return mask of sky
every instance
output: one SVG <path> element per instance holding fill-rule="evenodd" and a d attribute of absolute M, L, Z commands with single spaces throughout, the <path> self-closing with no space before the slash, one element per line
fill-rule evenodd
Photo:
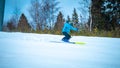
<path fill-rule="evenodd" d="M 8 21 L 11 17 L 13 14 L 15 7 L 18 7 L 20 10 L 20 12 L 24 13 L 29 20 L 29 21 L 33 21 L 32 20 L 30 17 L 29 13 L 28 12 L 29 7 L 30 9 L 30 4 L 31 0 L 6 0 L 5 7 L 4 18 L 4 22 Z M 56 0 L 61 3 L 58 4 L 58 8 L 59 6 L 60 8 L 59 12 L 60 11 L 63 13 L 65 20 L 69 14 L 70 18 L 72 18 L 73 9 L 76 8 L 76 10 L 79 16 L 80 16 L 80 13 L 84 18 L 88 18 L 88 14 L 89 14 L 87 10 L 87 13 L 85 13 L 77 9 L 82 5 L 78 4 L 79 1 L 83 1 L 81 0 Z"/>

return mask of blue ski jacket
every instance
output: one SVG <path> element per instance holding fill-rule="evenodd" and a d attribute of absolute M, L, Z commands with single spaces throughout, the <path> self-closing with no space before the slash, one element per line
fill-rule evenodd
<path fill-rule="evenodd" d="M 77 31 L 77 28 L 75 28 L 71 25 L 69 23 L 65 22 L 63 28 L 62 27 L 62 32 L 67 32 L 69 35 L 70 31 L 71 30 Z"/>

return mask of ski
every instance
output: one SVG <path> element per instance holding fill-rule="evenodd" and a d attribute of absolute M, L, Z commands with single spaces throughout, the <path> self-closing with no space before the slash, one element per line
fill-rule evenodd
<path fill-rule="evenodd" d="M 57 43 L 65 43 L 72 44 L 76 44 L 83 45 L 87 43 L 83 42 L 70 42 L 58 41 L 52 41 L 50 42 Z"/>
<path fill-rule="evenodd" d="M 69 43 L 74 44 L 78 44 L 82 45 L 86 43 L 84 42 L 66 42 Z"/>

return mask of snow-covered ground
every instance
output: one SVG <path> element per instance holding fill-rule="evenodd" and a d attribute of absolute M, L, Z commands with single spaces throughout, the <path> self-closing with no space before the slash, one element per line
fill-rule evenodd
<path fill-rule="evenodd" d="M 85 45 L 81 45 L 64 43 L 60 43 L 50 42 L 53 41 L 60 41 L 63 36 L 61 35 L 42 34 L 29 33 L 11 32 L 13 33 L 5 32 L 0 32 L 0 68 L 120 68 L 120 38 L 115 38 L 99 37 L 95 37 L 77 36 L 72 36 L 71 40 L 69 41 L 79 41 L 87 43 Z"/>

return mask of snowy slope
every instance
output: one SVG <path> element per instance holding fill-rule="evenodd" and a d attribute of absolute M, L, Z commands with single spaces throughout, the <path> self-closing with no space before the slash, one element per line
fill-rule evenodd
<path fill-rule="evenodd" d="M 61 35 L 42 34 L 27 33 L 23 33 L 15 32 L 17 33 L 0 32 L 0 68 L 120 68 L 120 38 L 115 38 L 97 37 L 93 37 L 77 36 L 73 36 L 70 41 L 82 41 L 87 43 L 84 45 L 79 45 L 64 43 L 55 43 L 50 41 L 60 41 L 63 36 Z"/>

